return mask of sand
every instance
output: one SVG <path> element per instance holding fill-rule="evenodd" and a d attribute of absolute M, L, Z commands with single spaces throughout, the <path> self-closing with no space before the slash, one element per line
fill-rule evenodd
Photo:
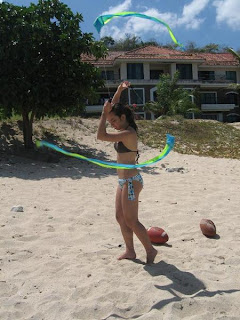
<path fill-rule="evenodd" d="M 13 156 L 3 156 L 0 162 L 0 320 L 20 320 L 123 319 L 156 319 L 173 320 L 240 319 L 240 187 L 240 161 L 228 159 L 217 159 L 179 154 L 172 152 L 156 166 L 141 170 L 145 185 L 140 197 L 139 218 L 146 228 L 156 226 L 163 228 L 169 234 L 169 241 L 164 245 L 156 246 L 159 252 L 153 265 L 145 265 L 145 252 L 139 240 L 135 238 L 137 257 L 135 261 L 123 260 L 118 262 L 117 258 L 125 249 L 119 228 L 114 216 L 114 201 L 117 178 L 115 170 L 102 168 L 70 158 L 62 157 L 58 163 L 50 163 Z M 89 155 L 103 159 L 115 160 L 115 154 L 111 143 L 97 141 L 89 123 L 83 132 L 76 127 L 71 134 L 79 142 L 81 149 Z M 217 237 L 210 239 L 202 235 L 199 225 L 201 218 L 211 219 L 217 227 Z M 157 154 L 158 150 L 140 144 L 141 162 Z M 23 206 L 23 212 L 14 212 L 10 209 L 17 204 Z"/>

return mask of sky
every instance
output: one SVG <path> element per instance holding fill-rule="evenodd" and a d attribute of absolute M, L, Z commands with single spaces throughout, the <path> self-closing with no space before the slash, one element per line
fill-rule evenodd
<path fill-rule="evenodd" d="M 125 37 L 126 34 L 138 36 L 144 41 L 154 40 L 161 44 L 172 43 L 171 39 L 166 28 L 158 23 L 143 19 L 130 17 L 116 18 L 103 27 L 99 36 L 93 25 L 96 18 L 100 15 L 125 11 L 133 11 L 156 17 L 164 21 L 169 25 L 178 41 L 185 46 L 190 42 L 194 42 L 197 47 L 202 47 L 211 43 L 215 43 L 225 47 L 230 47 L 236 50 L 240 50 L 240 0 L 137 0 L 62 0 L 75 13 L 77 12 L 82 14 L 84 20 L 80 25 L 81 31 L 92 33 L 97 41 L 103 36 L 111 36 L 115 41 Z M 30 2 L 37 3 L 35 0 L 9 0 L 6 2 L 21 6 L 28 6 Z"/>

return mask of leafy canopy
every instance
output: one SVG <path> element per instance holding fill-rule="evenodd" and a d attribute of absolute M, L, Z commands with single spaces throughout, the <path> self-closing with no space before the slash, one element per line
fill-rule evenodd
<path fill-rule="evenodd" d="M 0 5 L 0 66 L 0 104 L 7 110 L 9 114 L 13 111 L 21 114 L 23 109 L 34 112 L 37 117 L 41 117 L 45 115 L 64 114 L 81 105 L 82 101 L 90 95 L 94 89 L 103 84 L 100 79 L 97 69 L 92 66 L 81 61 L 81 54 L 91 54 L 99 58 L 105 54 L 104 47 L 100 42 L 94 42 L 91 34 L 81 32 L 79 25 L 83 20 L 81 14 L 73 14 L 66 5 L 57 0 L 46 0 L 26 7 L 20 7 L 4 2 Z"/>
<path fill-rule="evenodd" d="M 94 41 L 92 34 L 81 32 L 80 24 L 83 20 L 82 15 L 78 13 L 74 14 L 66 5 L 57 0 L 41 0 L 36 4 L 31 3 L 29 7 L 16 6 L 6 2 L 0 3 L 0 108 L 6 117 L 13 113 L 23 115 L 24 134 L 28 133 L 30 141 L 32 132 L 31 125 L 35 116 L 39 118 L 45 116 L 75 114 L 79 111 L 85 99 L 90 97 L 103 83 L 96 68 L 81 61 L 81 54 L 93 55 L 97 58 L 103 57 L 106 53 L 106 48 L 103 43 Z"/>
<path fill-rule="evenodd" d="M 195 104 L 190 100 L 189 92 L 178 86 L 177 82 L 179 78 L 179 72 L 175 72 L 173 79 L 169 74 L 161 74 L 157 85 L 157 89 L 156 94 L 157 94 L 157 98 L 155 102 L 150 102 L 146 104 L 146 109 L 150 110 L 158 115 L 175 115 L 179 114 L 184 116 L 189 109 L 193 110 L 197 110 Z"/>

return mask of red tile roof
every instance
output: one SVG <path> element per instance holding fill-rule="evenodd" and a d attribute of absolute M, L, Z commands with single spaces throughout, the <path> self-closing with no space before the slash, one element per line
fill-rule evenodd
<path fill-rule="evenodd" d="M 239 61 L 237 59 L 233 54 L 229 53 L 198 53 L 198 56 L 203 57 L 201 58 L 205 59 L 205 63 L 203 64 L 210 65 L 215 65 L 232 66 L 236 66 L 240 65 Z"/>
<path fill-rule="evenodd" d="M 110 51 L 106 59 L 99 59 L 97 62 L 94 57 L 86 56 L 82 56 L 83 61 L 89 62 L 93 63 L 97 65 L 112 65 L 117 59 L 126 60 L 132 60 L 136 59 L 147 60 L 163 60 L 171 62 L 178 60 L 198 61 L 204 65 L 210 65 L 235 66 L 239 66 L 240 64 L 236 57 L 232 53 L 190 53 L 172 49 L 164 48 L 156 46 L 152 45 L 128 51 Z"/>
<path fill-rule="evenodd" d="M 82 61 L 87 62 L 93 63 L 97 65 L 112 65 L 114 61 L 117 57 L 121 56 L 121 54 L 124 54 L 124 51 L 109 51 L 107 57 L 103 59 L 96 60 L 94 56 L 86 55 L 82 55 Z"/>

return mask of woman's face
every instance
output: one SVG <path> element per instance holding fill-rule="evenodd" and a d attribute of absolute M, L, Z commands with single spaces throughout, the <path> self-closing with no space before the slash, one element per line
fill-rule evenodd
<path fill-rule="evenodd" d="M 126 117 L 125 115 L 121 115 L 121 117 L 117 116 L 112 112 L 110 112 L 107 118 L 108 121 L 113 128 L 117 130 L 122 130 L 126 128 Z"/>

